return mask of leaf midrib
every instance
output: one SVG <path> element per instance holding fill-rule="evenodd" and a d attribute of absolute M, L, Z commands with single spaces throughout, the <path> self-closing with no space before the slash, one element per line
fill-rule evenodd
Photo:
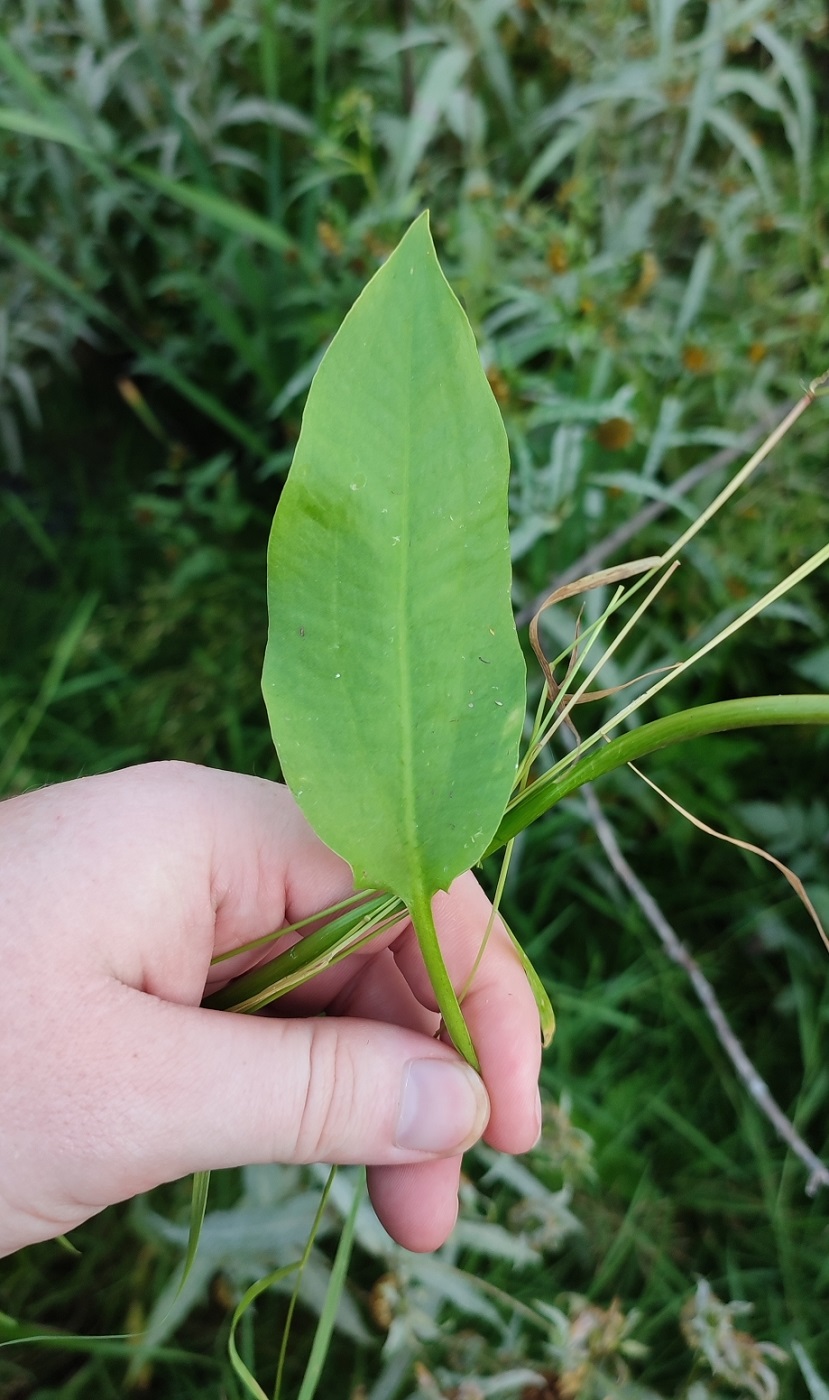
<path fill-rule="evenodd" d="M 411 390 L 414 316 L 407 319 L 406 354 L 406 370 L 405 427 L 401 468 L 401 485 L 402 495 L 398 610 L 402 623 L 397 644 L 401 742 L 403 817 L 407 875 L 413 887 L 399 892 L 408 903 L 416 893 L 423 891 L 424 884 L 417 854 L 419 845 L 414 772 L 414 728 L 411 659 L 411 560 L 410 537 L 411 515 L 411 450 L 413 419 Z"/>

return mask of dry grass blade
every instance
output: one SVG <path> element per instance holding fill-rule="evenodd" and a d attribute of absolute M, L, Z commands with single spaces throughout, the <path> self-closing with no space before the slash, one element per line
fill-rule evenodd
<path fill-rule="evenodd" d="M 564 700 L 573 704 L 583 704 L 610 698 L 652 677 L 663 675 L 676 669 L 673 662 L 664 666 L 651 669 L 614 686 L 599 689 L 572 696 L 565 695 Z"/>
<path fill-rule="evenodd" d="M 529 627 L 529 639 L 535 655 L 544 674 L 552 704 L 556 699 L 560 688 L 555 680 L 539 639 L 539 619 L 547 609 L 567 599 L 596 589 L 602 586 L 623 582 L 657 568 L 661 561 L 659 556 L 651 556 L 622 565 L 598 571 L 565 584 L 553 591 L 544 601 L 531 619 Z"/>
<path fill-rule="evenodd" d="M 578 736 L 570 717 L 571 711 L 587 694 L 588 688 L 601 669 L 614 654 L 665 586 L 679 565 L 676 559 L 654 582 L 644 598 L 596 663 L 573 693 L 562 696 L 548 663 L 545 672 L 548 691 L 551 697 L 551 711 L 545 726 L 542 722 L 540 706 L 538 723 L 520 770 L 518 786 L 540 751 L 564 723 L 569 723 L 572 732 Z M 659 562 L 651 569 L 648 560 L 640 560 L 623 567 L 643 574 L 642 580 L 629 592 L 635 592 L 654 575 Z M 625 597 L 625 591 L 621 586 L 601 617 L 591 625 L 592 638 Z M 670 674 L 677 666 L 660 667 L 664 685 L 670 678 Z M 567 680 L 581 663 L 582 656 L 568 665 Z M 576 645 L 577 638 L 568 650 L 572 652 Z M 567 588 L 576 589 L 575 583 Z M 637 706 L 635 700 L 630 708 Z M 603 731 L 597 731 L 595 738 Z"/>
<path fill-rule="evenodd" d="M 785 864 L 765 849 L 745 840 L 730 835 L 712 827 L 689 811 L 667 793 L 632 763 L 627 766 L 669 805 L 698 829 L 717 839 L 741 849 L 757 855 L 780 871 L 806 909 L 815 925 L 825 947 L 829 952 L 829 939 L 815 907 L 799 877 Z"/>
<path fill-rule="evenodd" d="M 829 561 L 829 544 L 824 546 L 773 588 L 765 594 L 690 656 L 676 663 L 669 674 L 656 683 L 616 715 L 591 737 L 589 743 L 598 742 L 649 701 L 676 676 L 688 670 L 798 584 Z M 673 550 L 665 558 L 673 555 Z"/>

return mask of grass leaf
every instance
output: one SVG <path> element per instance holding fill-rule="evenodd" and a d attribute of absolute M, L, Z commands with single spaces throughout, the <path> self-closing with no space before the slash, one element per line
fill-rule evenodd
<path fill-rule="evenodd" d="M 179 1290 L 184 1287 L 195 1260 L 207 1205 L 210 1179 L 210 1171 L 202 1171 L 194 1173 L 192 1191 L 188 1243 Z"/>
<path fill-rule="evenodd" d="M 169 178 L 142 163 L 131 163 L 126 167 L 131 175 L 162 193 L 175 202 L 234 233 L 238 233 L 278 252 L 299 251 L 294 242 L 278 225 L 237 203 L 213 191 Z"/>
<path fill-rule="evenodd" d="M 803 1347 L 796 1341 L 792 1341 L 791 1348 L 803 1376 L 811 1400 L 829 1400 L 829 1385 L 821 1378 Z"/>
<path fill-rule="evenodd" d="M 364 1192 L 365 1176 L 363 1171 L 355 1187 L 352 1205 L 343 1227 L 335 1257 L 325 1302 L 318 1322 L 298 1400 L 312 1400 L 316 1393 L 333 1330 L 341 1296 L 345 1283 L 353 1246 L 358 1213 Z"/>

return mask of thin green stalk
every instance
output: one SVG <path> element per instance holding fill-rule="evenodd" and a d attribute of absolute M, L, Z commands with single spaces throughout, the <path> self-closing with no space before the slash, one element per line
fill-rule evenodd
<path fill-rule="evenodd" d="M 554 731 L 549 727 L 562 698 L 560 691 L 552 702 L 546 681 L 542 686 L 535 713 L 530 737 L 517 771 L 513 793 L 521 792 L 529 780 L 532 767 L 541 751 L 549 741 Z M 607 620 L 618 608 L 627 596 L 623 589 L 619 589 L 601 615 L 591 623 L 552 659 L 547 662 L 552 673 L 580 646 L 579 664 L 582 663 Z M 577 672 L 579 666 L 574 666 L 573 673 Z"/>
<path fill-rule="evenodd" d="M 82 599 L 54 647 L 50 661 L 38 692 L 8 745 L 0 763 L 0 793 L 5 790 L 49 708 L 58 695 L 66 673 L 87 631 L 98 602 L 97 595 L 90 594 Z"/>
<path fill-rule="evenodd" d="M 668 564 L 673 566 L 640 606 L 602 659 L 602 663 L 619 645 L 677 565 L 677 557 L 686 545 L 713 517 L 757 469 L 815 399 L 826 397 L 829 392 L 829 370 L 812 380 L 801 398 L 781 420 L 751 457 L 720 492 L 715 499 L 682 534 L 652 568 L 621 596 L 615 597 L 598 622 L 600 626 L 618 608 L 623 600 L 631 598 L 651 581 L 658 571 Z M 670 672 L 580 745 L 568 758 L 567 764 L 607 734 L 683 671 L 687 669 L 827 560 L 829 551 L 828 547 L 817 552 L 803 565 L 762 597 L 726 628 L 683 662 L 671 667 Z M 548 726 L 542 743 L 547 742 L 600 668 L 596 667 L 570 701 L 567 709 Z"/>
<path fill-rule="evenodd" d="M 313 33 L 313 83 L 315 116 L 318 122 L 323 123 L 328 99 L 328 63 L 333 12 L 332 0 L 317 0 L 315 8 L 315 19 Z"/>
<path fill-rule="evenodd" d="M 661 748 L 708 734 L 752 727 L 829 724 L 829 694 L 761 697 L 727 701 L 690 709 L 650 722 L 608 742 L 605 746 L 561 771 L 559 767 L 539 778 L 513 800 L 484 856 L 492 855 L 560 801 L 584 784 Z M 406 906 L 399 898 L 379 893 L 355 910 L 348 910 L 272 961 L 245 974 L 205 1000 L 205 1006 L 227 1010 L 255 1011 L 313 975 L 318 962 L 327 967 L 352 951 L 356 943 L 369 939 L 407 915 Z M 325 918 L 327 910 L 315 917 Z"/>
<path fill-rule="evenodd" d="M 281 1342 L 274 1388 L 274 1400 L 280 1400 L 283 1376 L 292 1322 L 304 1270 L 310 1257 L 311 1248 L 319 1230 L 327 1203 L 337 1174 L 337 1166 L 331 1166 L 311 1228 L 303 1255 L 297 1269 L 297 1276 L 290 1300 Z"/>
<path fill-rule="evenodd" d="M 491 904 L 490 912 L 484 933 L 474 961 L 463 987 L 459 994 L 459 1002 L 463 1002 L 474 980 L 488 944 L 501 903 L 514 847 L 514 843 L 510 840 L 504 848 L 497 884 Z"/>
<path fill-rule="evenodd" d="M 365 1187 L 365 1173 L 363 1170 L 357 1182 L 351 1207 L 344 1224 L 336 1252 L 324 1305 L 319 1318 L 298 1398 L 298 1400 L 313 1400 L 328 1351 L 340 1300 L 344 1287 L 354 1242 L 358 1212 Z"/>
<path fill-rule="evenodd" d="M 829 695 L 807 695 L 756 697 L 720 702 L 685 710 L 641 726 L 612 740 L 604 747 L 570 765 L 563 773 L 553 770 L 536 781 L 510 805 L 485 855 L 492 854 L 566 796 L 616 768 L 669 745 L 713 733 L 753 727 L 805 724 L 829 724 Z"/>
<path fill-rule="evenodd" d="M 180 1296 L 195 1261 L 206 1211 L 209 1191 L 210 1171 L 199 1171 L 194 1174 L 193 1179 L 187 1248 L 181 1280 L 176 1296 Z"/>
<path fill-rule="evenodd" d="M 335 940 L 328 939 L 329 947 L 319 956 L 308 958 L 300 969 L 267 983 L 257 995 L 241 1002 L 233 1000 L 224 1009 L 242 1013 L 256 1013 L 335 966 L 353 953 L 358 952 L 407 916 L 406 905 L 389 895 L 384 902 L 392 912 L 388 917 L 374 920 L 366 919 Z M 269 962 L 267 969 L 272 970 L 273 964 Z M 320 932 L 328 933 L 327 927 Z"/>
<path fill-rule="evenodd" d="M 44 1330 L 40 1325 L 21 1322 L 4 1312 L 0 1312 L 0 1350 L 15 1346 L 28 1345 L 39 1347 L 52 1347 L 56 1350 L 128 1358 L 134 1354 L 136 1340 L 141 1337 L 140 1333 L 92 1335 L 81 1335 L 68 1333 L 55 1329 Z M 213 1358 L 198 1355 L 192 1351 L 168 1347 L 160 1347 L 153 1351 L 153 1359 L 162 1362 L 178 1363 L 191 1367 L 195 1364 L 212 1369 L 216 1368 Z"/>
<path fill-rule="evenodd" d="M 440 1012 L 447 1030 L 456 1049 L 476 1071 L 480 1072 L 480 1064 L 459 1003 L 458 998 L 446 967 L 435 927 L 431 899 L 427 895 L 414 897 L 409 905 L 409 911 L 429 978 L 434 990 Z"/>
<path fill-rule="evenodd" d="M 298 1269 L 301 1261 L 297 1261 L 276 1269 L 249 1287 L 242 1297 L 233 1314 L 228 1339 L 228 1353 L 232 1368 L 247 1393 L 256 1400 L 269 1400 L 268 1396 L 251 1372 L 239 1353 L 236 1341 L 236 1332 L 240 1321 L 251 1305 L 260 1295 Z"/>
<path fill-rule="evenodd" d="M 686 659 L 673 664 L 664 676 L 588 737 L 577 745 L 575 749 L 558 763 L 547 776 L 550 780 L 558 778 L 562 771 L 567 769 L 580 759 L 584 753 L 604 739 L 616 728 L 680 675 L 744 626 L 772 603 L 829 560 L 829 544 L 810 557 L 807 561 L 754 603 L 743 613 Z M 519 799 L 514 796 L 507 808 L 508 814 Z M 631 594 L 641 586 L 641 580 L 631 590 Z"/>
<path fill-rule="evenodd" d="M 364 906 L 366 902 L 363 892 L 355 892 L 342 901 L 330 906 L 321 913 L 316 913 L 296 922 L 272 931 L 260 937 L 216 955 L 212 959 L 211 966 L 215 966 L 246 953 L 257 951 L 293 932 L 297 932 L 319 921 L 321 917 L 327 921 L 334 915 L 358 905 Z"/>
<path fill-rule="evenodd" d="M 556 1021 L 554 1009 L 548 993 L 524 949 L 502 915 L 501 921 L 524 971 L 538 1010 L 542 1041 L 545 1048 L 551 1043 L 555 1032 Z M 501 867 L 488 921 L 476 958 L 459 997 L 461 1004 L 473 982 L 493 929 L 495 919 L 499 912 L 515 841 L 509 840 L 504 848 Z"/>
<path fill-rule="evenodd" d="M 555 709 L 550 722 L 542 734 L 539 747 L 543 747 L 553 736 L 571 713 L 573 709 L 606 662 L 616 651 L 670 579 L 678 565 L 675 562 L 655 584 L 624 625 L 605 651 L 599 661 L 584 678 L 562 708 Z M 615 598 L 607 612 L 615 611 L 619 604 Z M 675 673 L 675 668 L 671 668 L 671 674 L 665 678 L 666 684 Z M 641 580 L 636 586 L 637 590 L 646 580 Z M 632 590 L 623 596 L 629 597 Z M 646 576 L 651 577 L 653 571 Z"/>
<path fill-rule="evenodd" d="M 604 737 L 677 677 L 696 663 L 744 626 L 760 613 L 829 560 L 829 544 L 827 544 L 741 614 L 689 657 L 673 666 L 670 672 L 662 678 L 599 729 L 593 737 L 593 743 Z"/>
<path fill-rule="evenodd" d="M 347 911 L 267 963 L 251 971 L 205 999 L 204 1005 L 212 1009 L 252 1012 L 260 1009 L 274 999 L 273 988 L 278 983 L 281 994 L 308 978 L 304 975 L 313 964 L 327 965 L 325 959 L 331 960 L 345 940 L 369 928 L 373 931 L 405 913 L 403 902 L 379 892 L 354 910 Z"/>
<path fill-rule="evenodd" d="M 275 1270 L 249 1287 L 233 1314 L 228 1341 L 228 1354 L 234 1371 L 248 1393 L 256 1400 L 269 1400 L 267 1395 L 239 1354 L 236 1339 L 238 1325 L 252 1303 L 265 1291 L 293 1272 L 298 1276 L 290 1301 L 280 1351 L 273 1395 L 273 1400 L 280 1400 L 291 1324 L 297 1301 L 302 1276 L 309 1260 L 337 1172 L 335 1165 L 329 1173 L 302 1256 L 298 1261 Z M 299 1394 L 298 1400 L 313 1400 L 327 1355 L 354 1243 L 357 1217 L 366 1179 L 363 1172 L 356 1186 L 353 1201 L 341 1233 L 330 1275 L 325 1301 L 320 1314 Z"/>
<path fill-rule="evenodd" d="M 275 103 L 279 100 L 279 63 L 280 57 L 278 11 L 278 0 L 263 0 L 260 34 L 260 69 L 263 91 L 268 101 Z M 281 143 L 278 130 L 273 123 L 268 123 L 266 135 L 266 163 L 269 218 L 273 221 L 281 223 L 283 215 Z"/>
<path fill-rule="evenodd" d="M 760 465 L 815 399 L 825 395 L 829 371 L 812 380 L 805 393 L 772 431 L 756 451 L 706 508 L 662 557 L 662 566 L 677 557 L 684 547 L 718 512 L 725 503 L 733 496 Z"/>

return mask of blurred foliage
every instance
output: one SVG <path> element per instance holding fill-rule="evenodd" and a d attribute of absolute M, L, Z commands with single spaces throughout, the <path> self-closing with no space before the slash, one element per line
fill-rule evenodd
<path fill-rule="evenodd" d="M 722 483 L 724 467 L 681 495 L 682 474 L 771 420 L 829 360 L 825 82 L 829 76 L 827 11 L 818 0 L 317 0 L 301 6 L 281 0 L 5 0 L 0 48 L 0 565 L 7 604 L 0 612 L 0 788 L 5 793 L 130 762 L 171 756 L 277 775 L 257 686 L 265 635 L 265 537 L 315 364 L 354 297 L 417 212 L 428 203 L 443 263 L 469 314 L 511 439 L 515 602 L 520 612 L 559 575 L 649 504 L 664 509 L 624 547 L 629 556 L 661 550 Z M 560 1033 L 545 1066 L 548 1119 L 541 1147 L 522 1164 L 475 1156 L 457 1236 L 435 1261 L 401 1256 L 361 1217 L 354 1291 L 375 1341 L 355 1349 L 356 1324 L 337 1342 L 323 1383 L 338 1397 L 522 1395 L 523 1400 L 649 1395 L 825 1398 L 828 1213 L 736 1082 L 706 1019 L 607 869 L 577 800 L 523 839 L 510 876 L 508 915 L 555 993 Z M 823 957 L 790 890 L 753 858 L 700 835 L 625 774 L 602 797 L 632 863 L 710 976 L 756 1065 L 817 1152 L 827 1148 L 826 996 Z M 657 607 L 601 678 L 612 685 L 685 653 L 808 555 L 827 536 L 829 421 L 817 404 L 734 508 L 701 535 Z M 797 869 L 829 918 L 824 735 L 717 738 L 650 759 L 647 772 L 705 821 L 768 846 Z M 80 1261 L 47 1244 L 5 1265 L 0 1307 L 14 1317 L 85 1333 L 130 1331 L 154 1319 L 181 1246 L 187 1191 L 178 1186 L 79 1231 Z M 238 1394 L 222 1353 L 230 1315 L 252 1264 L 245 1236 L 253 1184 L 229 1173 L 214 1184 L 215 1278 L 202 1277 L 177 1335 L 143 1360 L 131 1383 L 153 1395 Z M 663 705 L 827 684 L 826 583 L 818 575 L 660 700 Z M 80 1354 L 40 1347 L 0 1353 L 0 1396 L 121 1395 L 130 1344 L 91 1344 Z M 241 1347 L 249 1362 L 270 1366 L 285 1300 L 268 1295 Z M 544 614 L 549 649 L 571 641 L 577 612 L 561 606 Z M 273 1173 L 271 1194 L 308 1188 Z M 348 1211 L 347 1177 L 335 1208 Z"/>

